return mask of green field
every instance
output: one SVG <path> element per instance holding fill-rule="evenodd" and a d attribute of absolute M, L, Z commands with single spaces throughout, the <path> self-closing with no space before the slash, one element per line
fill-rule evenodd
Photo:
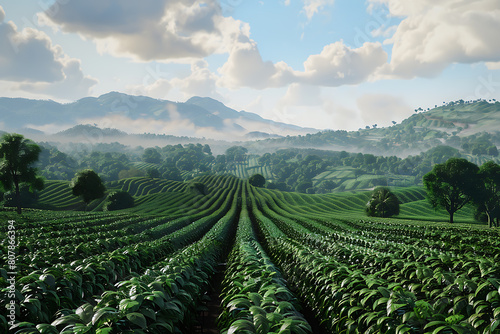
<path fill-rule="evenodd" d="M 421 187 L 396 188 L 395 192 L 401 203 L 401 215 L 393 218 L 368 218 L 363 211 L 371 192 L 346 192 L 321 195 L 310 195 L 256 188 L 236 176 L 206 176 L 195 179 L 206 185 L 206 195 L 191 193 L 187 183 L 144 178 L 125 179 L 109 184 L 108 190 L 127 190 L 136 200 L 132 209 L 110 212 L 97 212 L 104 198 L 92 203 L 93 211 L 66 211 L 78 207 L 80 201 L 71 196 L 68 183 L 51 181 L 40 194 L 38 205 L 62 210 L 58 211 L 27 209 L 20 216 L 9 210 L 0 212 L 2 266 L 0 270 L 1 304 L 0 333 L 8 333 L 10 319 L 16 319 L 10 333 L 199 333 L 203 332 L 238 333 L 500 333 L 500 231 L 474 222 L 469 208 L 460 211 L 454 224 L 448 224 L 446 212 L 430 208 Z M 15 231 L 15 256 L 9 256 L 9 229 Z M 10 289 L 9 272 L 15 272 L 15 289 Z M 216 323 L 210 320 L 211 315 L 218 318 Z"/>

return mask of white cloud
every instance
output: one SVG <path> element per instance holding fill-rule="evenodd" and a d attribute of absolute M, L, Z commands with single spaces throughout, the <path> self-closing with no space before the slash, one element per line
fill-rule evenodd
<path fill-rule="evenodd" d="M 293 83 L 335 87 L 347 84 L 356 84 L 365 81 L 381 66 L 387 63 L 387 54 L 379 43 L 365 43 L 361 47 L 354 49 L 347 46 L 341 41 L 325 46 L 320 54 L 309 56 L 304 63 L 304 72 L 296 71 L 283 62 L 273 63 L 269 61 L 263 61 L 254 41 L 251 40 L 237 44 L 230 53 L 228 60 L 219 70 L 222 77 L 219 84 L 230 88 L 249 87 L 260 89 L 272 87 L 281 87 Z"/>
<path fill-rule="evenodd" d="M 316 86 L 297 84 L 299 83 L 292 83 L 288 88 L 286 93 L 280 101 L 279 103 L 284 106 L 317 106 L 322 104 L 321 89 L 320 87 Z"/>
<path fill-rule="evenodd" d="M 337 130 L 341 129 L 346 130 L 357 130 L 363 122 L 361 117 L 359 111 L 346 107 L 338 103 L 331 99 L 325 99 L 322 107 L 327 116 L 325 119 L 330 121 L 323 126 L 328 129 Z"/>
<path fill-rule="evenodd" d="M 64 65 L 63 69 L 64 77 L 63 79 L 52 83 L 46 83 L 42 82 L 38 83 L 20 83 L 17 87 L 21 90 L 33 93 L 54 97 L 65 100 L 72 101 L 87 96 L 90 92 L 93 86 L 97 84 L 98 80 L 89 76 L 85 76 L 81 70 L 81 61 L 73 58 L 65 57 L 62 61 Z"/>
<path fill-rule="evenodd" d="M 222 76 L 219 84 L 230 88 L 236 88 L 245 86 L 260 89 L 271 87 L 277 87 L 285 85 L 293 80 L 293 70 L 283 62 L 275 64 L 269 61 L 263 61 L 255 42 L 251 40 L 247 40 L 235 44 L 230 52 L 228 60 L 219 70 Z"/>
<path fill-rule="evenodd" d="M 191 72 L 189 76 L 181 78 L 166 79 L 163 72 L 152 73 L 146 77 L 147 79 L 156 78 L 152 83 L 145 79 L 142 85 L 131 85 L 126 88 L 127 92 L 136 95 L 144 95 L 160 99 L 174 98 L 177 100 L 185 100 L 193 96 L 211 97 L 219 100 L 223 100 L 223 96 L 218 93 L 216 84 L 218 77 L 208 69 L 208 64 L 204 59 L 191 63 Z M 173 98 L 171 95 L 175 95 Z"/>
<path fill-rule="evenodd" d="M 334 1 L 335 0 L 303 0 L 303 10 L 306 16 L 309 20 L 311 20 L 313 16 L 323 10 L 325 6 L 332 5 L 333 5 Z"/>
<path fill-rule="evenodd" d="M 29 28 L 18 31 L 16 26 L 11 22 L 0 23 L 0 50 L 0 77 L 4 80 L 12 81 L 51 82 L 57 81 L 63 79 L 63 65 L 60 60 L 61 49 L 53 46 L 48 36 L 42 32 Z"/>
<path fill-rule="evenodd" d="M 361 113 L 360 115 L 364 125 L 371 126 L 375 124 L 379 127 L 392 125 L 392 121 L 398 122 L 410 116 L 412 112 L 411 108 L 402 98 L 385 94 L 366 94 L 356 99 L 357 106 Z"/>
<path fill-rule="evenodd" d="M 359 48 L 353 49 L 346 46 L 341 41 L 325 46 L 320 54 L 316 55 L 311 55 L 304 63 L 305 72 L 298 74 L 303 82 L 324 86 L 338 86 L 346 84 L 356 84 L 367 80 L 371 74 L 381 66 L 387 63 L 387 54 L 379 43 L 365 43 Z"/>
<path fill-rule="evenodd" d="M 68 57 L 60 46 L 52 44 L 51 39 L 44 32 L 31 28 L 26 28 L 20 31 L 13 22 L 3 22 L 5 15 L 2 7 L 0 7 L 0 45 L 4 46 L 0 50 L 0 77 L 3 84 L 10 83 L 8 90 L 12 92 L 19 91 L 29 92 L 38 97 L 54 97 L 67 100 L 84 97 L 98 81 L 83 74 L 80 65 L 80 60 Z"/>
<path fill-rule="evenodd" d="M 489 70 L 500 70 L 500 61 L 498 62 L 486 62 L 486 65 Z"/>
<path fill-rule="evenodd" d="M 500 29 L 500 7 L 497 0 L 478 0 L 474 1 L 450 0 L 435 1 L 431 0 L 419 0 L 404 2 L 396 0 L 370 0 L 372 5 L 386 5 L 392 16 L 404 17 L 389 42 L 393 43 L 392 55 L 390 64 L 386 65 L 380 73 L 382 77 L 393 78 L 433 77 L 439 75 L 444 68 L 453 63 L 495 62 L 500 60 L 500 45 L 497 34 Z"/>
<path fill-rule="evenodd" d="M 63 5 L 55 4 L 57 10 L 49 10 L 40 16 L 43 21 L 59 27 L 66 32 L 78 33 L 95 41 L 100 52 L 107 52 L 116 56 L 128 56 L 140 61 L 183 59 L 199 59 L 214 53 L 225 53 L 240 35 L 248 34 L 248 26 L 230 17 L 224 17 L 220 6 L 216 0 L 203 1 L 199 0 L 175 0 L 171 1 L 155 0 L 148 1 L 148 5 L 134 0 L 91 0 L 85 1 L 69 0 Z"/>
<path fill-rule="evenodd" d="M 147 85 L 134 85 L 126 87 L 126 92 L 130 94 L 137 95 L 143 95 L 158 99 L 166 99 L 169 93 L 172 89 L 172 85 L 170 80 L 161 78 Z"/>
<path fill-rule="evenodd" d="M 191 75 L 183 79 L 176 78 L 172 80 L 172 85 L 178 87 L 184 95 L 185 99 L 194 96 L 211 97 L 220 100 L 224 99 L 217 91 L 216 83 L 218 79 L 218 77 L 208 69 L 208 64 L 204 59 L 193 63 L 191 66 Z"/>

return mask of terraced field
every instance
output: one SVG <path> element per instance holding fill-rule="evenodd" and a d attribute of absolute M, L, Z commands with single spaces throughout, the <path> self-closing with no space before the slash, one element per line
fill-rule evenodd
<path fill-rule="evenodd" d="M 498 333 L 500 329 L 500 231 L 483 226 L 460 223 L 452 225 L 445 222 L 446 216 L 440 213 L 430 215 L 420 188 L 409 188 L 396 192 L 402 202 L 404 219 L 367 219 L 362 213 L 369 193 L 350 193 L 318 195 L 279 192 L 250 186 L 247 182 L 233 176 L 206 176 L 196 179 L 207 186 L 207 195 L 194 195 L 184 189 L 184 183 L 150 183 L 132 179 L 115 183 L 114 187 L 128 190 L 137 196 L 136 205 L 132 210 L 116 212 L 75 212 L 29 211 L 8 224 L 9 212 L 1 213 L 0 253 L 3 261 L 0 271 L 0 303 L 13 309 L 2 307 L 0 313 L 0 332 L 25 333 L 200 333 L 204 332 L 243 333 Z M 9 261 L 8 225 L 15 226 L 16 256 Z M 7 280 L 15 269 L 15 288 L 11 289 Z M 433 218 L 433 222 L 416 220 L 419 216 Z M 208 321 L 214 315 L 218 317 L 216 324 Z M 461 219 L 470 222 L 466 212 Z M 13 317 L 14 325 L 8 323 Z"/>

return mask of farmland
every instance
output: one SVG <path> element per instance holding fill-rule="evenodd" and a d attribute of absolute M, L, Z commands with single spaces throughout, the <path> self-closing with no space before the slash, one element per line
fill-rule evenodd
<path fill-rule="evenodd" d="M 117 181 L 110 187 L 128 192 L 135 197 L 136 205 L 131 209 L 113 212 L 98 212 L 30 210 L 19 216 L 2 211 L 0 252 L 3 263 L 0 271 L 1 305 L 14 305 L 12 311 L 3 307 L 0 316 L 0 332 L 8 332 L 10 319 L 15 318 L 13 333 L 200 333 L 207 313 L 216 312 L 218 329 L 222 333 L 498 333 L 500 320 L 500 241 L 498 229 L 488 229 L 483 225 L 471 224 L 470 209 L 459 212 L 456 224 L 446 223 L 446 212 L 435 211 L 427 204 L 423 190 L 417 186 L 394 191 L 402 202 L 399 218 L 368 218 L 362 213 L 369 196 L 368 192 L 310 195 L 257 188 L 236 177 L 211 175 L 197 178 L 207 189 L 207 195 L 191 193 L 183 182 L 134 178 Z M 68 210 L 79 203 L 69 201 L 67 184 L 53 181 L 40 194 L 40 203 Z M 8 221 L 12 219 L 18 245 L 14 262 L 8 262 Z M 9 288 L 9 272 L 15 271 L 15 291 Z M 214 302 L 219 305 L 218 309 L 209 308 Z"/>

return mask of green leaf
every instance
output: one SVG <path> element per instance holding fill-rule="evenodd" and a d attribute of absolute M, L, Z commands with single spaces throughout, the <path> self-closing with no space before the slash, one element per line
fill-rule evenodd
<path fill-rule="evenodd" d="M 137 301 L 129 299 L 124 299 L 120 301 L 119 305 L 119 309 L 123 311 L 135 311 L 139 309 L 140 303 Z"/>
<path fill-rule="evenodd" d="M 437 328 L 431 333 L 433 334 L 437 334 L 446 329 L 448 329 L 448 326 L 441 326 Z"/>
<path fill-rule="evenodd" d="M 93 311 L 93 307 L 91 304 L 87 303 L 86 303 L 77 308 L 75 312 L 80 318 L 82 322 L 86 324 L 90 322 L 92 319 Z"/>
<path fill-rule="evenodd" d="M 363 310 L 363 307 L 357 306 L 353 306 L 355 307 L 351 307 L 348 312 L 348 317 L 351 317 L 352 313 L 353 313 L 359 310 Z"/>
<path fill-rule="evenodd" d="M 411 331 L 411 327 L 409 327 L 409 326 L 405 324 L 403 324 L 399 325 L 396 329 L 396 334 L 403 334 L 407 332 Z"/>
<path fill-rule="evenodd" d="M 93 325 L 97 325 L 97 327 L 99 327 L 106 322 L 115 318 L 116 318 L 118 311 L 115 309 L 110 307 L 106 307 L 101 309 L 100 309 L 93 315 L 92 319 L 92 323 Z"/>
<path fill-rule="evenodd" d="M 270 326 L 269 321 L 264 314 L 258 314 L 254 316 L 254 324 L 256 329 L 256 333 L 259 334 L 266 334 L 269 332 Z"/>
<path fill-rule="evenodd" d="M 65 325 L 73 324 L 81 322 L 81 319 L 79 315 L 75 314 L 70 314 L 65 316 L 64 316 L 57 319 L 51 323 L 52 326 Z"/>
<path fill-rule="evenodd" d="M 47 324 L 38 324 L 36 327 L 39 331 L 42 334 L 59 334 L 59 332 L 56 328 L 55 326 Z"/>
<path fill-rule="evenodd" d="M 236 334 L 241 332 L 239 331 L 244 331 L 255 332 L 255 328 L 252 322 L 251 322 L 247 320 L 241 319 L 233 322 L 228 330 L 227 334 Z"/>
<path fill-rule="evenodd" d="M 129 321 L 143 329 L 146 329 L 147 327 L 147 322 L 143 314 L 135 312 L 131 313 L 128 313 L 126 316 Z"/>

